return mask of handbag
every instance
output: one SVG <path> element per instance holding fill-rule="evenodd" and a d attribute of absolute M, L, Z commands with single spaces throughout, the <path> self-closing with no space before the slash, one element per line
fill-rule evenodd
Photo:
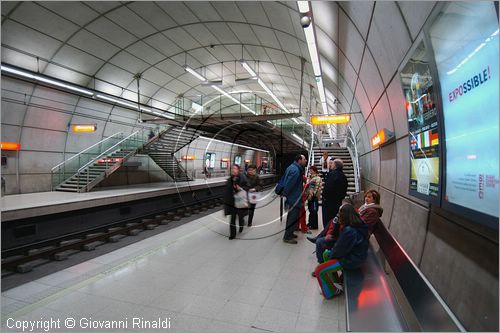
<path fill-rule="evenodd" d="M 257 204 L 259 200 L 260 202 L 261 197 L 261 193 L 259 192 L 249 192 L 248 195 L 248 200 L 250 204 Z"/>
<path fill-rule="evenodd" d="M 244 190 L 240 190 L 234 194 L 234 197 L 235 207 L 240 209 L 243 208 L 248 208 L 248 203 L 247 192 Z"/>

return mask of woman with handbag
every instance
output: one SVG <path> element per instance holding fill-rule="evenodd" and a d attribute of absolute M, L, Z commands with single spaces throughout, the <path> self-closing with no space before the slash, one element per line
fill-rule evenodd
<path fill-rule="evenodd" d="M 231 170 L 231 177 L 227 180 L 224 198 L 224 215 L 231 215 L 230 226 L 230 234 L 229 239 L 234 239 L 236 235 L 236 216 L 238 216 L 239 226 L 239 232 L 243 232 L 244 218 L 248 211 L 248 202 L 246 198 L 246 192 L 249 188 L 245 174 L 240 171 L 240 165 L 234 164 Z"/>
<path fill-rule="evenodd" d="M 247 174 L 247 179 L 249 187 L 250 187 L 249 192 L 249 197 L 255 196 L 255 193 L 263 190 L 262 182 L 259 176 L 256 172 L 257 170 L 256 165 L 248 165 Z M 248 221 L 248 227 L 252 227 L 253 218 L 255 210 L 256 204 L 255 200 L 249 200 L 249 204 L 248 213 L 249 214 Z"/>

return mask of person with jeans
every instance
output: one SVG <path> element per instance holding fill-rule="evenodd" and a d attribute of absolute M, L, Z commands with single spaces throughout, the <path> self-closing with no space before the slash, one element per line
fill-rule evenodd
<path fill-rule="evenodd" d="M 262 191 L 263 187 L 262 185 L 262 181 L 259 176 L 256 172 L 257 170 L 256 166 L 252 164 L 248 166 L 247 172 L 246 177 L 247 175 L 247 181 L 250 188 L 248 192 L 249 192 L 249 194 L 253 192 L 258 192 Z M 248 220 L 248 227 L 252 227 L 253 218 L 255 210 L 256 204 L 254 203 L 250 203 L 249 201 L 249 205 L 248 212 L 249 213 Z"/>
<path fill-rule="evenodd" d="M 356 269 L 366 260 L 369 245 L 368 240 L 368 226 L 360 217 L 352 205 L 346 204 L 339 209 L 339 216 L 340 232 L 339 237 L 331 251 L 325 251 L 324 258 L 321 259 L 321 263 L 317 266 L 313 274 L 317 279 L 324 297 L 328 299 L 343 292 L 343 283 L 341 274 L 343 269 Z"/>
<path fill-rule="evenodd" d="M 305 156 L 301 154 L 295 156 L 294 162 L 286 169 L 284 176 L 284 186 L 282 195 L 286 197 L 285 205 L 288 209 L 288 213 L 286 221 L 286 226 L 283 241 L 290 244 L 297 244 L 296 238 L 297 236 L 293 233 L 299 220 L 300 209 L 302 205 L 303 180 L 304 168 L 307 162 L 307 160 Z"/>

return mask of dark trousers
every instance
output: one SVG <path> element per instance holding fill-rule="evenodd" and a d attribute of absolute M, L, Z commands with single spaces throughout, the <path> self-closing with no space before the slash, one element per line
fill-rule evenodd
<path fill-rule="evenodd" d="M 239 212 L 237 213 L 233 213 L 231 214 L 230 227 L 230 237 L 235 237 L 236 235 L 236 217 L 238 216 L 239 223 L 239 227 L 242 228 L 243 228 L 244 224 L 244 215 Z"/>
<path fill-rule="evenodd" d="M 250 204 L 249 202 L 248 213 L 248 226 L 250 227 L 252 224 L 253 219 L 255 210 L 256 204 Z"/>
<path fill-rule="evenodd" d="M 323 226 L 325 229 L 327 225 L 330 220 L 334 218 L 337 214 L 341 205 L 341 201 L 340 203 L 336 203 L 326 202 L 323 198 L 322 205 L 322 212 Z"/>
<path fill-rule="evenodd" d="M 300 207 L 298 207 L 295 205 L 289 209 L 286 221 L 286 227 L 283 239 L 288 240 L 293 239 L 293 233 L 296 229 L 298 223 L 300 211 Z"/>
<path fill-rule="evenodd" d="M 326 249 L 330 249 L 334 247 L 335 241 L 333 240 L 327 240 L 323 237 L 320 237 L 316 239 L 316 253 L 317 259 L 320 264 L 324 262 L 323 257 L 323 253 Z"/>
<path fill-rule="evenodd" d="M 318 207 L 319 209 L 318 203 L 318 199 L 314 198 L 310 200 L 309 199 L 308 204 L 309 216 L 308 227 L 312 229 L 317 229 L 318 227 Z"/>

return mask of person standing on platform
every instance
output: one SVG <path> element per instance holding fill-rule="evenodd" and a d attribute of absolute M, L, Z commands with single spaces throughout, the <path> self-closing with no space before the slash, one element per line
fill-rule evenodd
<path fill-rule="evenodd" d="M 322 182 L 320 177 L 319 177 L 317 168 L 315 166 L 311 166 L 309 170 L 310 170 L 310 177 L 308 182 L 307 195 L 309 215 L 308 228 L 312 230 L 318 229 L 318 211 L 319 205 L 318 205 L 321 194 L 321 186 Z"/>
<path fill-rule="evenodd" d="M 302 198 L 301 196 L 302 204 L 299 213 L 299 222 L 296 230 L 306 234 L 310 234 L 312 233 L 309 229 L 306 222 L 306 200 L 307 202 L 308 187 L 307 178 L 304 174 L 303 179 L 303 181 L 304 189 L 302 193 Z"/>
<path fill-rule="evenodd" d="M 334 218 L 337 214 L 344 198 L 346 197 L 347 193 L 348 182 L 346 177 L 343 172 L 343 162 L 340 158 L 333 160 L 333 169 L 327 177 L 323 190 L 322 210 L 323 220 L 323 225 L 325 228 L 329 220 Z"/>
<path fill-rule="evenodd" d="M 249 187 L 250 187 L 249 192 L 249 193 L 262 191 L 263 187 L 262 185 L 262 181 L 256 171 L 258 170 L 254 164 L 248 166 L 247 174 L 246 174 Z M 249 201 L 248 215 L 249 213 L 248 220 L 248 227 L 252 226 L 253 219 L 256 205 L 255 203 L 250 203 Z"/>
<path fill-rule="evenodd" d="M 297 244 L 297 242 L 294 238 L 298 237 L 294 233 L 299 219 L 300 209 L 302 205 L 303 180 L 304 170 L 307 160 L 304 155 L 299 154 L 295 157 L 294 161 L 286 170 L 284 176 L 284 187 L 282 195 L 286 197 L 285 205 L 288 209 L 288 213 L 286 221 L 286 226 L 283 241 L 290 244 Z"/>
<path fill-rule="evenodd" d="M 323 154 L 321 158 L 320 157 L 321 174 L 322 172 L 323 181 L 327 180 L 326 179 L 326 177 L 330 170 L 329 169 L 329 162 L 331 161 L 331 157 L 329 157 L 327 152 L 323 152 Z"/>
<path fill-rule="evenodd" d="M 224 195 L 224 215 L 231 215 L 230 224 L 230 233 L 229 240 L 234 239 L 236 235 L 236 216 L 238 216 L 239 226 L 239 230 L 240 234 L 243 230 L 244 224 L 244 216 L 247 214 L 248 210 L 247 208 L 235 208 L 235 199 L 234 197 L 236 193 L 242 190 L 248 191 L 249 187 L 245 174 L 240 171 L 240 165 L 234 164 L 231 170 L 231 176 L 227 181 L 225 190 Z"/>

